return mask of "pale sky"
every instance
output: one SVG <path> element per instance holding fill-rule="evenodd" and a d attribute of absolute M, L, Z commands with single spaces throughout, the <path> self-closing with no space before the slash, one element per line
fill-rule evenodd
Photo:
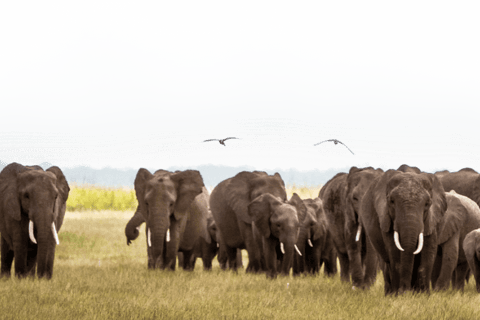
<path fill-rule="evenodd" d="M 34 164 L 48 162 L 64 167 L 84 165 L 96 168 L 161 168 L 210 164 L 233 166 L 247 165 L 258 169 L 295 168 L 302 170 L 366 166 L 395 168 L 404 163 L 416 166 L 425 171 L 471 167 L 480 172 L 480 2 L 474 1 L 160 1 L 3 1 L 0 5 L 0 161 Z M 341 140 L 354 152 L 353 156 L 344 146 L 327 143 L 314 147 L 314 143 L 333 138 Z M 227 141 L 225 147 L 216 142 L 202 143 L 205 139 L 231 137 L 241 138 Z"/>

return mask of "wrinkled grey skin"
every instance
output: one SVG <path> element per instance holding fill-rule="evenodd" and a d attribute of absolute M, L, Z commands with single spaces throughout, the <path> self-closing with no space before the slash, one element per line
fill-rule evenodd
<path fill-rule="evenodd" d="M 354 287 L 366 288 L 373 284 L 376 278 L 377 270 L 377 256 L 363 229 L 361 220 L 359 216 L 360 205 L 365 194 L 374 179 L 384 172 L 380 169 L 366 168 L 360 169 L 356 167 L 352 167 L 348 173 L 340 173 L 335 176 L 324 185 L 320 191 L 319 196 L 322 200 L 330 232 L 336 249 L 340 264 L 341 276 L 342 281 L 350 281 L 350 277 Z M 357 242 L 357 234 L 360 227 L 360 236 Z"/>
<path fill-rule="evenodd" d="M 293 275 L 306 274 L 310 274 L 314 275 L 318 273 L 322 265 L 325 264 L 324 271 L 325 275 L 330 276 L 334 276 L 337 272 L 337 265 L 336 261 L 337 257 L 331 236 L 329 232 L 322 201 L 319 197 L 314 199 L 303 199 L 303 202 L 307 209 L 305 219 L 301 225 L 297 245 L 301 255 L 297 253 L 295 255 L 293 270 Z"/>
<path fill-rule="evenodd" d="M 389 170 L 375 179 L 365 195 L 361 204 L 360 214 L 364 229 L 382 260 L 385 288 L 385 294 L 397 294 L 409 290 L 429 292 L 433 266 L 437 252 L 437 244 L 442 221 L 447 207 L 447 203 L 442 185 L 434 175 L 425 173 L 420 174 L 393 170 Z M 404 251 L 400 251 L 394 241 L 394 231 L 399 233 L 399 243 Z M 419 248 L 419 233 L 423 233 L 423 247 L 419 253 L 414 254 Z"/>
<path fill-rule="evenodd" d="M 269 176 L 266 172 L 255 171 L 253 172 L 243 171 L 234 176 L 219 183 L 212 192 L 210 199 L 210 208 L 221 236 L 220 251 L 224 248 L 228 258 L 229 269 L 236 271 L 237 265 L 236 261 L 237 257 L 237 249 L 247 249 L 249 260 L 246 271 L 248 273 L 264 272 L 266 268 L 258 243 L 254 238 L 252 224 L 254 220 L 250 214 L 248 207 L 251 202 L 258 197 L 265 194 L 270 194 L 284 202 L 286 201 L 286 196 L 285 185 L 281 177 L 278 173 Z"/>
<path fill-rule="evenodd" d="M 29 275 L 35 276 L 35 270 L 39 278 L 51 278 L 53 274 L 53 268 L 56 244 L 52 227 L 54 222 L 57 235 L 62 225 L 66 209 L 66 203 L 70 189 L 64 175 L 58 167 L 54 166 L 45 171 L 39 166 L 28 167 L 17 163 L 11 163 L 4 168 L 0 174 L 0 222 L 1 244 L 1 271 L 0 275 L 10 277 L 12 264 L 15 259 L 15 275 L 20 278 Z M 29 238 L 29 221 L 33 221 L 34 227 L 34 233 L 36 244 Z"/>
<path fill-rule="evenodd" d="M 212 267 L 212 262 L 215 256 L 218 254 L 217 258 L 219 262 L 221 269 L 224 270 L 227 268 L 228 263 L 227 259 L 226 252 L 220 250 L 220 245 L 218 241 L 219 237 L 219 233 L 217 229 L 216 224 L 210 211 L 209 216 L 207 220 L 207 228 L 211 238 L 211 243 L 207 243 L 204 239 L 200 237 L 198 243 L 196 244 L 192 258 L 193 258 L 193 266 L 195 266 L 195 262 L 197 258 L 201 258 L 204 266 L 204 270 L 209 271 Z M 237 266 L 242 267 L 243 265 L 242 261 L 241 250 L 237 248 Z"/>
<path fill-rule="evenodd" d="M 475 229 L 466 235 L 462 245 L 469 267 L 469 269 L 473 275 L 475 279 L 476 283 L 476 289 L 480 294 L 480 229 Z"/>
<path fill-rule="evenodd" d="M 128 244 L 138 236 L 138 227 L 142 222 L 146 221 L 146 230 L 148 262 L 148 267 L 175 270 L 177 251 L 183 252 L 185 259 L 184 269 L 192 271 L 191 258 L 195 245 L 199 237 L 203 237 L 209 244 L 211 240 L 207 230 L 208 204 L 208 192 L 204 186 L 202 177 L 198 171 L 190 170 L 171 172 L 164 170 L 159 170 L 152 174 L 142 167 L 138 172 L 135 181 L 135 190 L 139 205 L 135 214 L 127 224 L 125 231 Z M 151 247 L 149 244 L 148 237 L 149 229 L 151 233 Z M 167 230 L 169 230 L 171 240 L 167 241 Z"/>
<path fill-rule="evenodd" d="M 293 264 L 293 260 L 296 253 L 294 248 L 297 242 L 301 224 L 305 218 L 307 209 L 298 195 L 294 193 L 291 199 L 287 203 L 278 198 L 267 193 L 255 198 L 248 206 L 249 214 L 253 217 L 253 222 L 254 235 L 257 240 L 261 255 L 265 260 L 266 269 L 268 278 L 275 278 L 277 275 L 277 268 L 279 268 L 282 275 L 288 275 Z M 284 252 L 280 251 L 283 243 Z"/>
<path fill-rule="evenodd" d="M 474 170 L 470 168 L 464 168 L 457 172 L 441 171 L 434 173 L 438 178 L 442 184 L 445 191 L 447 192 L 453 190 L 457 193 L 465 196 L 473 200 L 480 206 L 480 175 Z"/>
<path fill-rule="evenodd" d="M 439 233 L 437 254 L 432 275 L 432 285 L 435 290 L 443 290 L 448 289 L 451 281 L 453 288 L 463 290 L 468 270 L 468 265 L 466 256 L 462 246 L 466 235 L 474 229 L 480 228 L 480 208 L 474 201 L 464 196 L 458 194 L 453 190 L 445 194 L 447 202 L 447 210 L 444 216 L 441 229 Z"/>

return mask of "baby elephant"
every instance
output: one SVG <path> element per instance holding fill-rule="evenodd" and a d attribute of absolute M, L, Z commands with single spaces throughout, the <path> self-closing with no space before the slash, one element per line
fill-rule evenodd
<path fill-rule="evenodd" d="M 473 273 L 476 283 L 476 289 L 480 294 L 480 228 L 472 231 L 466 235 L 463 244 L 464 251 L 472 274 Z"/>

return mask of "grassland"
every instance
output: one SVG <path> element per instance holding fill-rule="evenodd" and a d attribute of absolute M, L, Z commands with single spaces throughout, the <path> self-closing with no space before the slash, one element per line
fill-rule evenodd
<path fill-rule="evenodd" d="M 338 275 L 333 278 L 327 278 L 322 275 L 314 277 L 280 277 L 270 281 L 263 275 L 246 274 L 243 268 L 237 273 L 221 271 L 215 259 L 212 272 L 205 272 L 199 259 L 193 273 L 178 269 L 174 272 L 147 269 L 145 231 L 142 225 L 140 236 L 131 246 L 126 245 L 124 227 L 133 214 L 133 210 L 119 211 L 67 211 L 63 227 L 59 233 L 60 244 L 57 248 L 53 280 L 18 279 L 14 278 L 0 280 L 0 319 L 323 319 L 478 319 L 480 315 L 480 295 L 476 293 L 473 278 L 463 292 L 449 291 L 415 295 L 410 293 L 397 297 L 385 297 L 383 291 L 383 281 L 380 273 L 374 286 L 369 291 L 352 290 L 351 285 L 341 282 Z M 318 194 L 318 189 L 311 192 Z"/>

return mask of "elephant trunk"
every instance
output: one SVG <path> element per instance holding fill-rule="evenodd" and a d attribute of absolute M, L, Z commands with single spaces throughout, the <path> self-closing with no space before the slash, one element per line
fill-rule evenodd
<path fill-rule="evenodd" d="M 56 245 L 59 243 L 54 222 L 50 223 L 46 221 L 43 221 L 36 224 L 32 222 L 32 229 L 36 228 L 37 234 L 36 240 L 38 245 L 37 258 L 37 274 L 39 278 L 45 277 L 49 280 L 52 276 L 53 272 L 53 267 L 55 251 Z"/>
<path fill-rule="evenodd" d="M 168 213 L 161 214 L 160 209 L 151 208 L 153 209 L 149 214 L 150 218 L 147 224 L 147 245 L 151 248 L 152 254 L 153 264 L 153 268 L 165 268 L 164 253 L 167 232 L 170 223 Z"/>
<path fill-rule="evenodd" d="M 293 264 L 294 256 L 296 255 L 300 255 L 301 257 L 301 253 L 299 250 L 296 245 L 296 239 L 291 236 L 285 239 L 280 239 L 283 249 L 284 252 L 282 261 L 281 270 L 280 270 L 283 275 L 289 275 L 291 269 Z"/>
<path fill-rule="evenodd" d="M 137 211 L 136 211 L 133 217 L 130 219 L 125 228 L 125 233 L 127 240 L 127 245 L 128 245 L 139 236 L 139 228 L 142 223 L 146 221 L 145 220 L 142 214 Z"/>

